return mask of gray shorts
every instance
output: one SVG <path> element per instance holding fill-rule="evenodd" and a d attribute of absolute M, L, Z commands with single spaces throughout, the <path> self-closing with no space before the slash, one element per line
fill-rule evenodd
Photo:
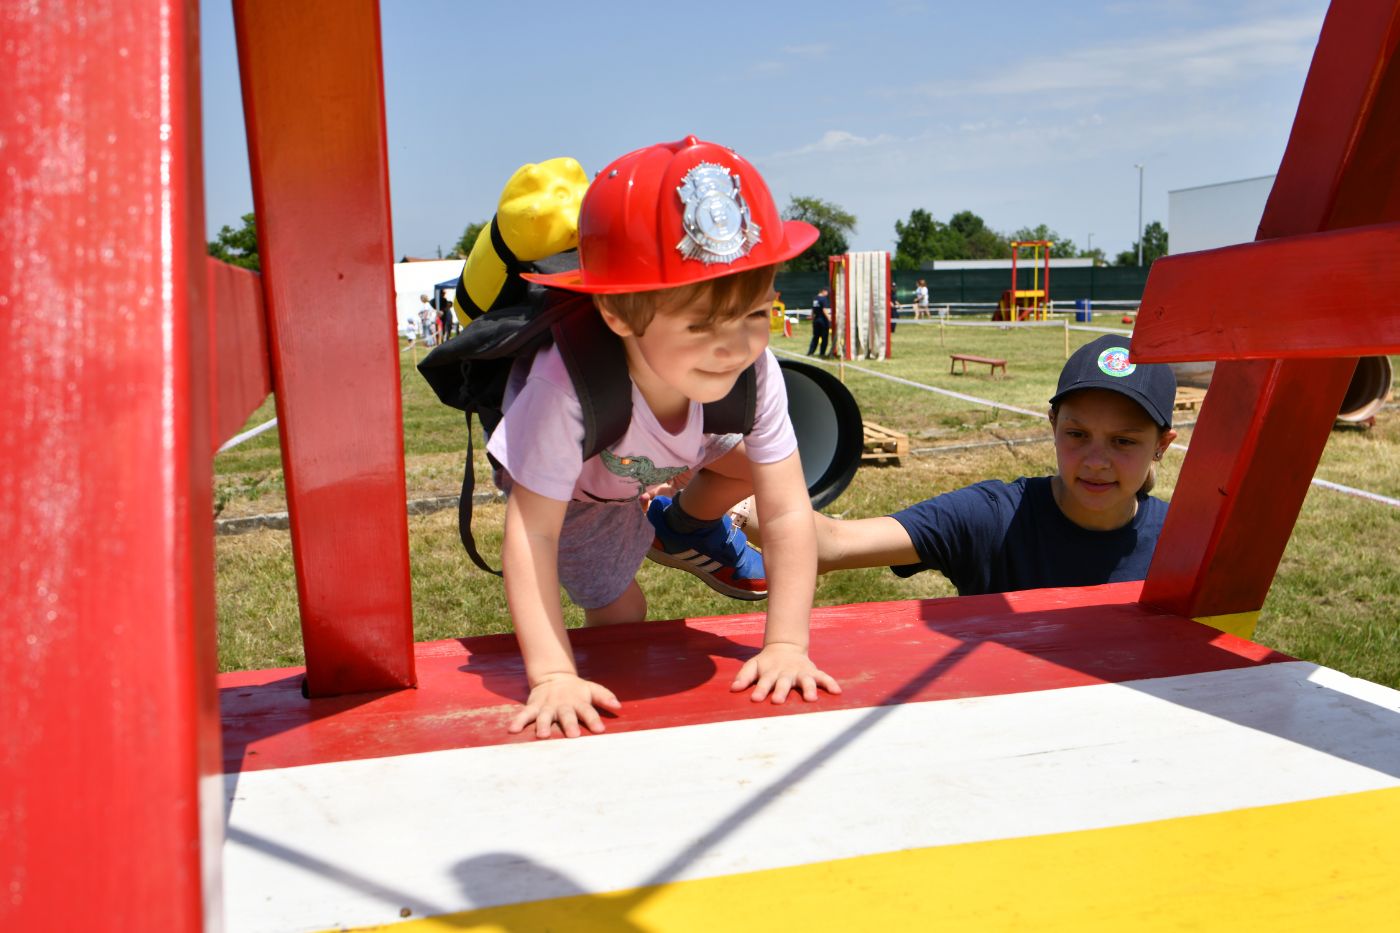
<path fill-rule="evenodd" d="M 621 503 L 600 503 L 573 501 L 568 504 L 560 537 L 558 568 L 560 581 L 571 600 L 583 609 L 597 609 L 608 605 L 620 597 L 634 579 L 654 539 L 653 528 L 639 502 Z"/>
<path fill-rule="evenodd" d="M 654 532 L 639 501 L 600 503 L 571 500 L 568 504 L 560 535 L 558 573 L 561 584 L 572 601 L 585 610 L 605 607 L 619 598 L 635 578 L 654 539 Z M 743 440 L 740 434 L 714 436 L 709 439 L 697 470 L 727 454 Z M 496 484 L 509 494 L 510 478 L 497 470 Z"/>

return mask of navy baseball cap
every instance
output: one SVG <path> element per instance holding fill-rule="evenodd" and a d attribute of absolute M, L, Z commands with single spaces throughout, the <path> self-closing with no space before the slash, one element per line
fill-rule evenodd
<path fill-rule="evenodd" d="M 1054 406 L 1071 393 L 1082 389 L 1097 388 L 1118 392 L 1137 402 L 1159 426 L 1170 429 L 1175 405 L 1176 377 L 1167 364 L 1135 364 L 1129 361 L 1130 342 L 1127 336 L 1108 334 L 1083 345 L 1070 356 L 1060 375 L 1056 393 L 1049 401 Z"/>

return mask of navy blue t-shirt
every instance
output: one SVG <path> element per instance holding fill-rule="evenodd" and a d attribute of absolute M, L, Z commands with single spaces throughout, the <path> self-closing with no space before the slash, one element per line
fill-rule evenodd
<path fill-rule="evenodd" d="M 890 568 L 905 577 L 926 569 L 941 571 L 954 584 L 961 596 L 1049 587 L 1071 587 L 1144 579 L 1167 511 L 1166 503 L 1147 495 L 1139 495 L 1136 515 L 1125 527 L 1109 531 L 1086 530 L 1069 520 L 1055 504 L 1050 477 L 1019 478 L 1013 482 L 985 481 L 923 501 L 892 515 L 908 532 L 922 563 Z"/>

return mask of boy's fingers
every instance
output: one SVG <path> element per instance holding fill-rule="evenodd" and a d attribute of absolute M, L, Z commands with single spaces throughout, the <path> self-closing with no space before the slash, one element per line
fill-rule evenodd
<path fill-rule="evenodd" d="M 834 694 L 841 694 L 841 688 L 838 682 L 831 675 L 819 670 L 815 674 L 818 684 L 829 693 Z"/>
<path fill-rule="evenodd" d="M 551 731 L 554 717 L 553 710 L 545 709 L 536 717 L 536 734 L 537 738 L 549 738 Z"/>
<path fill-rule="evenodd" d="M 589 706 L 579 710 L 579 717 L 583 725 L 590 731 L 594 733 L 601 733 L 605 731 L 605 726 L 601 718 L 597 712 L 593 707 Z"/>
<path fill-rule="evenodd" d="M 749 659 L 741 668 L 731 685 L 731 691 L 740 691 L 753 684 L 756 678 L 756 670 L 757 666 L 755 661 Z"/>
<path fill-rule="evenodd" d="M 602 706 L 611 710 L 617 710 L 621 708 L 620 702 L 612 691 L 595 684 L 592 693 L 592 702 L 594 706 Z M 600 728 L 593 731 L 602 731 Z"/>
<path fill-rule="evenodd" d="M 781 704 L 785 702 L 793 686 L 793 678 L 787 675 L 783 675 L 778 678 L 775 683 L 771 702 L 774 704 Z"/>
<path fill-rule="evenodd" d="M 521 732 L 535 717 L 535 710 L 530 707 L 526 707 L 512 720 L 508 727 L 508 732 L 513 734 Z"/>
<path fill-rule="evenodd" d="M 571 738 L 578 737 L 580 733 L 577 714 L 572 707 L 566 706 L 560 710 L 558 717 L 559 725 L 565 736 Z"/>

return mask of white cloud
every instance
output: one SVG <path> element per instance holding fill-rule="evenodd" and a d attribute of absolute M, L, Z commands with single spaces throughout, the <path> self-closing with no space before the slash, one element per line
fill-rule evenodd
<path fill-rule="evenodd" d="M 862 149 L 890 144 L 896 142 L 897 138 L 889 134 L 882 134 L 872 137 L 864 137 L 842 130 L 828 130 L 816 141 L 791 149 L 767 155 L 764 160 L 778 160 L 795 158 L 819 153 L 823 154 L 845 150 Z"/>
<path fill-rule="evenodd" d="M 1281 17 L 1158 38 L 1071 50 L 1056 56 L 1031 59 L 981 77 L 920 85 L 916 92 L 932 98 L 1071 93 L 1082 96 L 1113 97 L 1172 90 L 1183 86 L 1196 88 L 1218 86 L 1261 71 L 1294 66 L 1301 56 L 1305 61 L 1317 37 L 1319 24 L 1315 16 Z"/>

